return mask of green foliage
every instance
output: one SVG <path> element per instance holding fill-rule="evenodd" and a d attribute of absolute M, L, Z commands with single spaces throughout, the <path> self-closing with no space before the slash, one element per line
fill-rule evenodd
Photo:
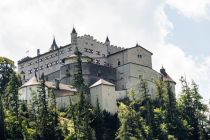
<path fill-rule="evenodd" d="M 0 138 L 3 140 L 7 139 L 6 138 L 5 130 L 4 113 L 4 107 L 3 102 L 4 98 L 2 97 L 5 92 L 5 90 L 6 86 L 9 81 L 10 75 L 14 72 L 13 67 L 14 69 L 14 63 L 13 61 L 9 59 L 4 57 L 0 57 Z"/>
<path fill-rule="evenodd" d="M 51 89 L 46 90 L 44 76 L 43 74 L 37 91 L 32 91 L 31 100 L 29 103 L 18 100 L 18 89 L 21 85 L 20 77 L 14 71 L 14 62 L 8 59 L 9 58 L 0 57 L 0 139 L 3 140 L 35 140 L 45 140 L 49 139 L 62 140 L 111 140 L 115 139 L 122 140 L 151 140 L 155 139 L 166 140 L 203 140 L 208 139 L 206 130 L 209 123 L 204 115 L 207 111 L 207 106 L 201 102 L 202 98 L 199 93 L 198 86 L 193 80 L 190 84 L 183 77 L 181 78 L 182 90 L 180 96 L 177 100 L 175 94 L 171 91 L 171 83 L 160 80 L 156 82 L 157 91 L 153 100 L 149 93 L 147 81 L 140 80 L 140 96 L 131 90 L 128 95 L 128 98 L 118 103 L 118 114 L 112 115 L 107 112 L 100 109 L 100 104 L 97 99 L 97 105 L 95 109 L 87 100 L 89 93 L 88 87 L 84 84 L 84 80 L 82 74 L 82 63 L 81 58 L 82 54 L 76 49 L 75 54 L 77 58 L 77 62 L 75 65 L 74 77 L 72 82 L 77 89 L 78 101 L 74 105 L 70 99 L 70 104 L 66 111 L 67 112 L 59 112 L 56 107 L 56 97 L 53 90 Z"/>
<path fill-rule="evenodd" d="M 132 91 L 129 93 L 130 101 L 127 106 L 123 103 L 120 103 L 119 107 L 118 116 L 120 122 L 120 126 L 118 130 L 116 139 L 123 140 L 142 139 L 148 139 L 149 137 L 150 131 L 150 127 L 147 125 L 146 120 L 144 120 L 138 108 L 137 107 L 139 104 L 138 100 L 136 99 L 133 91 Z"/>
<path fill-rule="evenodd" d="M 198 91 L 198 87 L 194 81 L 192 81 L 190 85 L 188 83 L 185 78 L 182 77 L 180 80 L 182 84 L 182 92 L 178 101 L 179 103 L 179 109 L 181 110 L 181 114 L 183 118 L 185 118 L 187 122 L 190 126 L 191 128 L 188 133 L 189 134 L 188 139 L 194 140 L 201 139 L 206 139 L 206 132 L 202 130 L 204 130 L 204 122 L 206 122 L 206 118 L 203 113 L 206 112 L 206 105 L 204 105 L 201 101 L 202 97 L 200 95 Z"/>

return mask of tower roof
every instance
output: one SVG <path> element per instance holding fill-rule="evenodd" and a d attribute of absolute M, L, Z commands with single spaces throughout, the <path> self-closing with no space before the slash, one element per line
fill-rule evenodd
<path fill-rule="evenodd" d="M 106 42 L 110 42 L 109 38 L 108 37 L 107 35 Z"/>
<path fill-rule="evenodd" d="M 58 46 L 56 42 L 55 37 L 53 38 L 53 42 L 50 48 L 50 52 L 52 50 L 58 49 Z"/>
<path fill-rule="evenodd" d="M 73 28 L 71 33 L 73 34 L 77 34 L 77 33 L 74 27 Z"/>
<path fill-rule="evenodd" d="M 90 88 L 100 85 L 104 85 L 115 86 L 115 85 L 103 79 L 101 79 L 99 80 L 92 85 L 91 84 Z"/>
<path fill-rule="evenodd" d="M 176 83 L 168 74 L 163 66 L 162 67 L 160 70 L 161 75 L 162 73 L 163 79 L 164 81 L 173 82 L 176 84 Z"/>

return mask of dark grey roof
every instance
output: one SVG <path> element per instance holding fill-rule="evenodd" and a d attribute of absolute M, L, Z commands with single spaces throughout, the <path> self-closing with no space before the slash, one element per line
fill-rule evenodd
<path fill-rule="evenodd" d="M 73 34 L 77 34 L 77 33 L 74 27 L 73 28 L 73 29 L 71 33 Z"/>
<path fill-rule="evenodd" d="M 17 62 L 19 63 L 17 64 L 20 64 L 24 62 L 28 61 L 32 59 L 32 58 L 28 56 L 24 58 L 23 58 Z"/>
<path fill-rule="evenodd" d="M 49 50 L 51 50 L 49 51 L 55 50 L 59 48 L 56 42 L 55 38 L 54 36 L 53 42 Z"/>

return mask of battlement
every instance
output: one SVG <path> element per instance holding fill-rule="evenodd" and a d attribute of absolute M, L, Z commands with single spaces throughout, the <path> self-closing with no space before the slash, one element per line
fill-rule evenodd
<path fill-rule="evenodd" d="M 99 41 L 92 36 L 88 34 L 84 34 L 86 35 L 76 37 L 79 39 L 87 39 L 95 42 L 102 45 L 106 45 L 106 43 L 104 42 Z M 111 47 L 117 50 L 123 50 L 126 48 L 114 45 L 110 45 L 109 47 Z"/>

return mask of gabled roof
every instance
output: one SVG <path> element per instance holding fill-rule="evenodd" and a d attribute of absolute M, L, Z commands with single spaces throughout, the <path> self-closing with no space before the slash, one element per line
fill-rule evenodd
<path fill-rule="evenodd" d="M 40 80 L 39 82 L 35 76 L 33 77 L 28 81 L 19 88 L 21 88 L 30 86 L 39 85 L 40 84 Z M 73 86 L 59 83 L 59 90 L 64 90 L 68 91 L 77 92 L 77 91 Z M 45 82 L 45 86 L 49 88 L 56 89 L 56 86 L 54 82 L 46 81 Z"/>
<path fill-rule="evenodd" d="M 136 45 L 136 46 L 129 48 L 124 49 L 116 52 L 109 55 L 107 56 L 111 56 L 119 53 L 133 49 L 137 48 L 137 47 L 141 48 L 152 55 L 154 54 L 143 47 L 137 44 Z"/>
<path fill-rule="evenodd" d="M 34 75 L 32 78 L 21 86 L 21 89 L 23 87 L 35 85 L 39 85 L 39 83 L 36 77 Z"/>
<path fill-rule="evenodd" d="M 98 80 L 97 82 L 90 86 L 90 88 L 101 85 L 104 85 L 115 86 L 115 85 L 103 79 Z"/>

